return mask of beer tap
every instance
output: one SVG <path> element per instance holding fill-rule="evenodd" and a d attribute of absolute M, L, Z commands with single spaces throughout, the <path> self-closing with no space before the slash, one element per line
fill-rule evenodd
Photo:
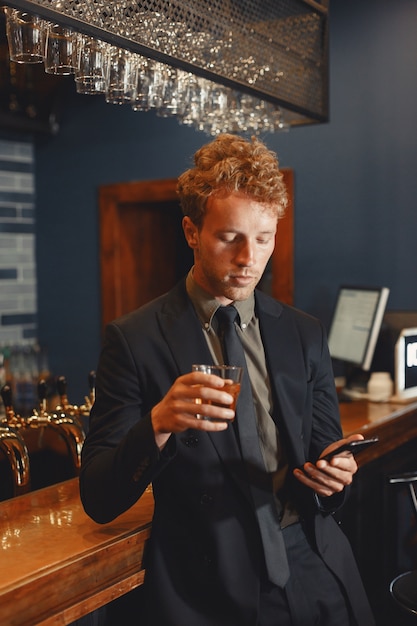
<path fill-rule="evenodd" d="M 94 403 L 95 399 L 95 391 L 96 373 L 93 369 L 88 376 L 89 395 L 85 396 L 85 400 L 84 404 L 79 407 L 79 415 L 85 417 L 89 417 L 91 409 Z"/>
<path fill-rule="evenodd" d="M 41 379 L 38 383 L 37 388 L 39 404 L 39 408 L 33 410 L 32 414 L 25 419 L 25 424 L 27 427 L 34 428 L 45 427 L 50 424 L 50 416 L 47 411 L 47 385 L 45 380 Z"/>
<path fill-rule="evenodd" d="M 96 373 L 93 369 L 89 374 L 88 378 L 89 388 L 89 395 L 86 399 L 89 405 L 89 410 L 91 410 L 95 400 L 95 395 L 96 377 Z"/>
<path fill-rule="evenodd" d="M 0 391 L 5 408 L 5 419 L 1 420 L 0 425 L 0 447 L 5 453 L 11 467 L 13 478 L 13 496 L 20 495 L 30 490 L 30 467 L 29 454 L 24 440 L 18 431 L 22 426 L 24 420 L 14 412 L 12 404 L 12 391 L 9 384 L 5 384 Z"/>
<path fill-rule="evenodd" d="M 88 431 L 88 421 L 91 409 L 95 399 L 95 388 L 96 372 L 92 370 L 89 374 L 88 379 L 89 395 L 85 397 L 85 403 L 79 406 L 71 404 L 68 399 L 67 392 L 67 382 L 65 376 L 59 376 L 56 381 L 58 393 L 60 401 L 56 408 L 57 411 L 62 411 L 78 419 L 85 433 Z"/>
<path fill-rule="evenodd" d="M 41 380 L 38 384 L 39 410 L 34 410 L 33 413 L 27 420 L 28 425 L 32 427 L 37 425 L 42 426 L 47 425 L 56 431 L 64 440 L 71 458 L 75 472 L 78 474 L 81 466 L 81 451 L 85 438 L 85 434 L 76 414 L 63 409 L 63 406 L 57 406 L 54 412 L 48 413 L 46 407 L 46 398 L 47 386 L 45 381 Z M 63 397 L 65 394 L 61 394 L 61 402 L 65 400 L 65 406 L 69 409 L 68 400 Z"/>
<path fill-rule="evenodd" d="M 63 411 L 68 415 L 75 416 L 79 416 L 79 409 L 77 405 L 73 405 L 69 403 L 67 392 L 67 381 L 65 376 L 59 376 L 56 381 L 58 394 L 60 401 L 56 408 L 57 411 Z"/>
<path fill-rule="evenodd" d="M 35 450 L 41 449 L 44 445 L 44 436 L 46 428 L 54 431 L 64 442 L 67 450 L 74 470 L 74 474 L 78 476 L 81 465 L 81 452 L 85 437 L 84 431 L 76 416 L 68 414 L 62 410 L 58 410 L 51 412 L 47 412 L 47 384 L 43 379 L 38 382 L 37 388 L 39 401 L 39 407 L 33 410 L 30 416 L 22 418 L 15 415 L 11 405 L 11 391 L 9 406 L 6 410 L 6 417 L 9 426 L 19 429 L 19 433 L 22 439 L 27 441 L 30 440 L 29 430 L 38 429 L 40 433 Z"/>

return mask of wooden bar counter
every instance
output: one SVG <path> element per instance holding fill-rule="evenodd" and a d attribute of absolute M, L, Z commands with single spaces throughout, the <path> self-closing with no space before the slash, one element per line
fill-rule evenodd
<path fill-rule="evenodd" d="M 379 443 L 362 452 L 358 456 L 358 462 L 360 466 L 377 459 L 417 437 L 417 401 L 406 403 L 391 402 L 377 403 L 360 400 L 355 400 L 340 404 L 341 422 L 344 436 L 359 432 L 366 438 L 379 436 Z M 417 458 L 416 460 L 416 471 L 417 469 Z"/>
<path fill-rule="evenodd" d="M 145 493 L 138 503 L 111 523 L 100 526 L 88 518 L 83 509 L 79 498 L 78 479 L 72 479 L 0 503 L 0 626 L 26 626 L 67 624 L 124 594 L 142 584 L 144 574 L 142 559 L 145 541 L 149 537 L 153 508 L 153 499 L 151 491 Z M 389 403 L 377 404 L 364 401 L 341 403 L 342 428 L 345 435 L 361 432 L 365 437 L 379 435 L 380 443 L 363 452 L 358 460 L 360 467 L 344 524 L 359 559 L 367 560 L 366 552 L 375 542 L 373 561 L 381 556 L 381 546 L 385 540 L 383 533 L 383 473 L 396 467 L 389 459 L 396 454 L 403 458 L 402 449 L 417 439 L 417 402 L 407 404 Z M 380 587 L 375 590 L 380 603 Z M 372 567 L 372 585 L 376 577 Z"/>
<path fill-rule="evenodd" d="M 144 544 L 149 535 L 153 508 L 153 495 L 147 491 L 135 506 L 112 522 L 104 525 L 97 524 L 87 517 L 82 507 L 79 496 L 78 477 L 0 503 L 0 626 L 24 626 L 68 624 L 77 619 L 142 584 L 144 573 L 142 562 Z"/>

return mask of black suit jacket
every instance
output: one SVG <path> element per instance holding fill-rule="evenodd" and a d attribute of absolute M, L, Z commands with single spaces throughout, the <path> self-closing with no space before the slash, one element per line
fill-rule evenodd
<path fill-rule="evenodd" d="M 108 325 L 97 373 L 96 400 L 91 414 L 90 427 L 84 446 L 80 482 L 81 496 L 86 512 L 99 523 L 110 521 L 135 503 L 149 483 L 153 484 L 155 507 L 151 536 L 146 549 L 145 595 L 151 606 L 151 623 L 160 626 L 256 626 L 261 561 L 259 534 L 234 428 L 213 434 L 190 429 L 172 436 L 161 454 L 156 447 L 150 419 L 150 410 L 165 394 L 179 375 L 189 372 L 194 362 L 213 362 L 200 323 L 187 295 L 184 280 L 167 294 Z M 314 318 L 276 301 L 260 292 L 256 292 L 256 306 L 274 397 L 274 417 L 286 446 L 290 469 L 308 460 L 315 461 L 326 446 L 342 436 L 330 357 L 322 325 Z M 359 626 L 370 626 L 373 622 L 349 544 L 331 514 L 345 499 L 346 493 L 318 502 L 313 493 L 294 482 L 293 497 L 324 560 L 344 585 Z"/>

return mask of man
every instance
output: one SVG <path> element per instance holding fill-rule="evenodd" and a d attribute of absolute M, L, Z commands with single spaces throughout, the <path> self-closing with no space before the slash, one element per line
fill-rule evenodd
<path fill-rule="evenodd" d="M 134 504 L 152 482 L 155 507 L 151 537 L 146 548 L 144 592 L 150 626 L 372 626 L 373 620 L 351 551 L 332 514 L 344 502 L 357 465 L 351 453 L 338 455 L 328 462 L 319 458 L 343 441 L 330 359 L 322 325 L 315 319 L 254 290 L 274 249 L 277 224 L 288 200 L 276 157 L 262 142 L 223 134 L 195 154 L 195 166 L 179 177 L 178 191 L 184 214 L 183 227 L 186 239 L 194 254 L 194 265 L 186 279 L 163 296 L 108 326 L 97 373 L 96 399 L 83 452 L 81 495 L 86 512 L 100 524 L 110 521 Z M 240 394 L 249 393 L 250 401 L 238 403 L 235 416 L 223 379 L 192 370 L 193 363 L 224 363 L 229 350 L 223 329 L 222 310 L 232 311 L 237 315 L 232 330 L 244 352 L 249 379 Z M 260 511 L 271 511 L 269 543 L 264 534 Z M 246 435 L 246 417 L 252 410 L 254 434 Z M 258 505 L 258 494 L 268 501 Z M 258 451 L 257 460 L 247 459 Z M 348 440 L 362 439 L 358 433 Z"/>

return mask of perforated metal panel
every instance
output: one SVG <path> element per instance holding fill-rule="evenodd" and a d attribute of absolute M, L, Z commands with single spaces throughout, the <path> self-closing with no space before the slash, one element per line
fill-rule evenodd
<path fill-rule="evenodd" d="M 69 25 L 76 30 L 99 37 L 103 40 L 139 53 L 268 101 L 285 109 L 290 125 L 328 121 L 328 18 L 327 3 L 309 0 L 144 0 L 140 2 L 96 0 L 13 0 L 7 5 L 33 12 L 47 19 Z"/>

